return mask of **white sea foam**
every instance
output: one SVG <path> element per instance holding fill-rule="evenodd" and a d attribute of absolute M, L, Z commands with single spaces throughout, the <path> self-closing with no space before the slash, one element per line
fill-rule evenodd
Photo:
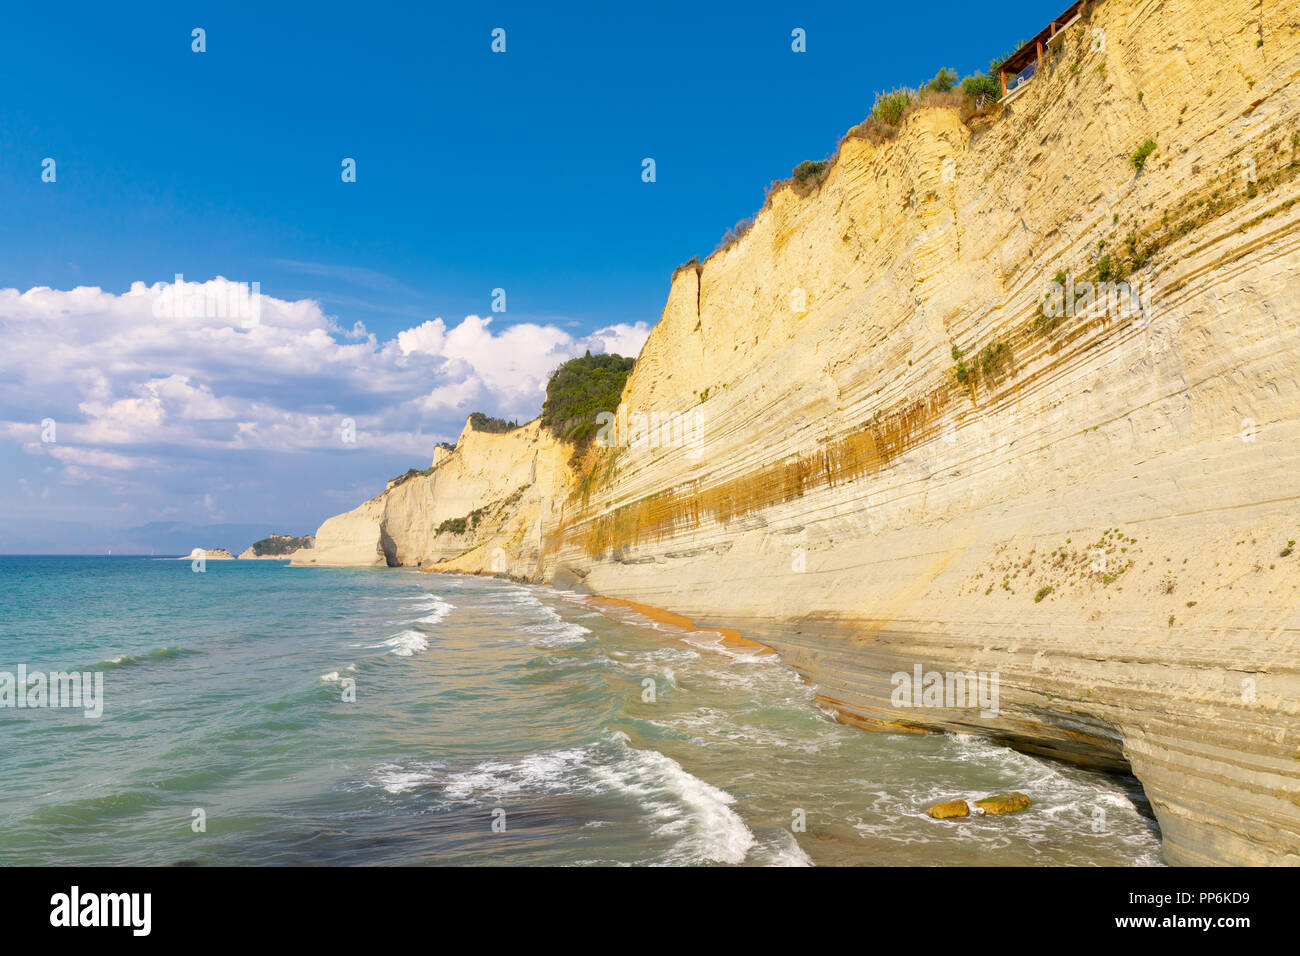
<path fill-rule="evenodd" d="M 498 592 L 498 596 L 512 606 L 517 607 L 535 607 L 542 606 L 541 602 L 529 589 L 519 586 L 512 586 L 502 592 Z"/>
<path fill-rule="evenodd" d="M 374 784 L 393 794 L 401 794 L 430 784 L 435 780 L 437 771 L 442 765 L 434 763 L 425 763 L 406 768 L 396 765 L 388 764 L 377 767 L 373 773 Z"/>
<path fill-rule="evenodd" d="M 537 603 L 546 620 L 544 622 L 523 626 L 522 631 L 539 636 L 528 641 L 534 646 L 552 648 L 578 645 L 586 642 L 586 636 L 592 633 L 590 629 L 577 623 L 565 621 L 554 609 Z"/>
<path fill-rule="evenodd" d="M 420 606 L 420 610 L 431 610 L 430 614 L 417 619 L 416 623 L 425 624 L 437 624 L 446 618 L 456 606 L 437 597 L 432 597 L 430 601 Z"/>
<path fill-rule="evenodd" d="M 755 857 L 768 866 L 806 867 L 814 866 L 814 862 L 799 845 L 793 834 L 783 830 L 780 835 L 772 842 L 755 851 Z"/>
<path fill-rule="evenodd" d="M 586 635 L 592 633 L 589 629 L 577 624 L 567 623 L 562 623 L 558 625 L 545 625 L 537 627 L 527 627 L 523 630 L 539 635 L 528 642 L 535 646 L 549 648 L 571 646 L 586 643 Z"/>
<path fill-rule="evenodd" d="M 377 644 L 367 645 L 373 648 L 388 647 L 394 655 L 405 657 L 427 649 L 428 642 L 425 636 L 418 631 L 410 630 L 405 630 Z"/>
<path fill-rule="evenodd" d="M 526 790 L 542 792 L 555 792 L 564 790 L 563 783 L 588 760 L 588 750 L 575 748 L 534 754 L 512 761 L 487 761 L 479 764 L 470 770 L 448 775 L 444 784 L 447 797 L 458 800 L 471 800 L 477 795 L 493 798 Z"/>
<path fill-rule="evenodd" d="M 849 823 L 862 835 L 897 846 L 932 844 L 934 827 L 946 827 L 943 832 L 983 854 L 1012 851 L 1026 858 L 1057 862 L 1058 835 L 1067 831 L 1085 842 L 1104 839 L 1146 849 L 1130 865 L 1159 865 L 1160 847 L 1151 825 L 1119 781 L 1019 752 L 976 735 L 946 735 L 932 753 L 915 753 L 909 758 L 918 764 L 933 764 L 939 771 L 937 778 L 923 766 L 921 776 L 932 778 L 930 783 L 874 790 L 875 785 L 864 782 L 858 797 L 858 809 L 866 812 L 863 817 L 848 816 Z M 923 808 L 945 800 L 964 799 L 968 802 L 1011 789 L 1029 794 L 1034 810 L 1005 817 L 988 817 L 977 810 L 958 827 L 930 819 Z M 943 780 L 986 780 L 978 790 L 952 786 Z"/>
<path fill-rule="evenodd" d="M 700 632 L 690 632 L 683 638 L 684 642 L 696 647 L 717 652 L 740 662 L 773 665 L 779 663 L 779 657 L 763 647 L 728 646 L 722 633 L 714 631 L 702 631 Z"/>
<path fill-rule="evenodd" d="M 611 785 L 639 797 L 659 822 L 654 833 L 674 837 L 676 841 L 665 862 L 682 864 L 703 862 L 742 863 L 756 842 L 753 834 L 732 807 L 736 800 L 729 793 L 693 776 L 672 759 L 656 751 L 626 749 L 627 758 L 613 765 L 595 768 L 595 775 L 608 781 Z"/>
<path fill-rule="evenodd" d="M 709 862 L 742 863 L 757 840 L 733 807 L 735 799 L 725 791 L 693 776 L 674 760 L 656 751 L 626 747 L 626 736 L 616 732 L 605 744 L 533 754 L 516 760 L 484 762 L 467 771 L 448 775 L 444 784 L 447 797 L 456 800 L 494 799 L 522 791 L 550 793 L 613 793 L 632 800 L 641 809 L 655 836 L 668 839 L 671 844 L 659 863 L 682 864 Z"/>

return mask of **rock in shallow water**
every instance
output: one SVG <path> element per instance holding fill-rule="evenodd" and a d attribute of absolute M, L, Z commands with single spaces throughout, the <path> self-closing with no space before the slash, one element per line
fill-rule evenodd
<path fill-rule="evenodd" d="M 954 800 L 934 805 L 926 810 L 927 814 L 937 819 L 943 819 L 969 816 L 970 812 L 969 805 L 963 800 Z"/>
<path fill-rule="evenodd" d="M 994 814 L 1005 814 L 1027 809 L 1032 805 L 1028 796 L 1018 791 L 987 797 L 973 802 L 981 813 Z M 963 818 L 971 814 L 971 807 L 965 800 L 953 800 L 934 805 L 926 810 L 927 814 L 936 819 Z"/>
<path fill-rule="evenodd" d="M 975 801 L 975 805 L 988 814 L 1001 814 L 1015 812 L 1031 807 L 1031 802 L 1027 796 L 1019 791 L 997 795 Z"/>

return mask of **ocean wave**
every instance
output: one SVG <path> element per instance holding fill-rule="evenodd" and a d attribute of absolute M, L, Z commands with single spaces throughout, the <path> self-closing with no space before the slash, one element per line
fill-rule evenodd
<path fill-rule="evenodd" d="M 674 837 L 677 842 L 664 862 L 677 864 L 708 862 L 737 864 L 743 862 L 756 840 L 752 832 L 732 807 L 736 799 L 728 793 L 690 774 L 675 761 L 658 751 L 627 748 L 629 758 L 620 765 L 596 768 L 593 773 L 643 800 L 657 823 L 655 835 Z"/>
<path fill-rule="evenodd" d="M 531 589 L 517 585 L 510 585 L 505 587 L 494 588 L 492 592 L 493 597 L 502 601 L 508 606 L 515 607 L 535 607 L 544 606 Z"/>
<path fill-rule="evenodd" d="M 547 619 L 543 622 L 522 626 L 522 631 L 539 636 L 528 641 L 534 646 L 551 648 L 570 646 L 585 643 L 592 631 L 585 626 L 564 620 L 554 609 L 536 602 Z"/>
<path fill-rule="evenodd" d="M 652 724 L 681 738 L 691 740 L 703 745 L 716 744 L 735 744 L 754 748 L 755 752 L 774 754 L 821 754 L 830 752 L 841 746 L 835 728 L 824 728 L 820 723 L 797 725 L 791 720 L 774 727 L 766 722 L 771 719 L 769 710 L 765 715 L 700 706 L 693 711 L 687 711 L 655 719 Z"/>
<path fill-rule="evenodd" d="M 411 630 L 405 630 L 379 643 L 367 646 L 373 648 L 389 648 L 391 653 L 397 656 L 406 657 L 425 650 L 429 647 L 426 636 L 417 631 Z"/>
<path fill-rule="evenodd" d="M 686 643 L 699 648 L 717 652 L 739 662 L 773 665 L 780 663 L 779 656 L 760 646 L 751 647 L 728 645 L 724 634 L 714 631 L 687 632 L 682 640 Z"/>
<path fill-rule="evenodd" d="M 497 760 L 480 763 L 470 770 L 449 774 L 444 782 L 445 795 L 454 800 L 471 800 L 480 795 L 494 798 L 523 791 L 552 792 L 563 789 L 566 781 L 589 760 L 589 749 L 576 748 L 532 754 L 512 761 Z"/>
<path fill-rule="evenodd" d="M 100 662 L 90 669 L 109 669 L 172 659 L 199 653 L 198 651 L 177 646 L 169 646 L 134 655 L 120 655 Z"/>
<path fill-rule="evenodd" d="M 606 744 L 537 753 L 513 760 L 486 761 L 467 771 L 449 774 L 444 781 L 445 795 L 454 800 L 498 799 L 517 792 L 569 793 L 611 793 L 630 799 L 639 807 L 653 835 L 672 842 L 659 863 L 674 865 L 706 863 L 741 863 L 756 844 L 756 838 L 734 808 L 735 798 L 725 791 L 694 776 L 673 759 L 657 751 L 627 747 L 625 734 L 611 734 Z"/>
<path fill-rule="evenodd" d="M 437 624 L 446 618 L 456 606 L 437 597 L 433 597 L 428 601 L 419 606 L 419 610 L 429 610 L 433 612 L 417 619 L 414 623 L 430 625 Z"/>
<path fill-rule="evenodd" d="M 793 834 L 783 830 L 776 839 L 756 850 L 754 856 L 756 860 L 768 866 L 801 867 L 810 867 L 815 865 L 812 859 L 799 845 Z"/>
<path fill-rule="evenodd" d="M 403 794 L 427 785 L 434 781 L 436 773 L 442 765 L 438 763 L 425 763 L 406 768 L 392 764 L 387 764 L 377 767 L 372 774 L 371 784 L 379 787 L 392 794 Z"/>
<path fill-rule="evenodd" d="M 586 643 L 587 639 L 585 635 L 591 634 L 591 630 L 577 624 L 564 623 L 558 626 L 552 625 L 545 625 L 538 627 L 525 627 L 524 630 L 538 635 L 528 641 L 532 646 L 551 648 L 571 646 Z"/>

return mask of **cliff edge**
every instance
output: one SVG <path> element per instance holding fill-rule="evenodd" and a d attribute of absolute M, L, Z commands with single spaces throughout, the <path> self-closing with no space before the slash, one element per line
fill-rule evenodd
<path fill-rule="evenodd" d="M 565 488 L 574 479 L 568 464 L 572 449 L 543 430 L 538 419 L 507 432 L 478 432 L 468 420 L 453 450 L 438 448 L 430 468 L 411 472 L 390 481 L 385 491 L 352 511 L 329 519 L 317 531 L 314 549 L 294 553 L 292 565 L 443 567 L 447 569 L 534 575 L 540 564 L 539 522 L 550 518 L 549 502 L 556 490 Z"/>

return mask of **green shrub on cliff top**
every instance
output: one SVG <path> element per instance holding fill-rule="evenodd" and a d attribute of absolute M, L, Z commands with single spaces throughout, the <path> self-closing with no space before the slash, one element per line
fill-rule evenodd
<path fill-rule="evenodd" d="M 964 79 L 961 85 L 962 92 L 970 102 L 972 108 L 979 109 L 991 103 L 995 103 L 1001 97 L 1001 89 L 999 80 L 991 76 L 981 73 L 977 73 Z"/>
<path fill-rule="evenodd" d="M 261 556 L 274 555 L 286 555 L 300 548 L 309 547 L 313 541 L 312 536 L 308 535 L 292 537 L 273 534 L 268 537 L 253 543 L 251 547 L 255 555 Z"/>
<path fill-rule="evenodd" d="M 890 126 L 897 126 L 901 121 L 905 112 L 916 97 L 915 91 L 909 88 L 902 87 L 891 91 L 877 94 L 871 113 L 873 118 Z"/>
<path fill-rule="evenodd" d="M 585 449 L 597 431 L 597 416 L 601 411 L 613 413 L 617 410 L 625 382 L 634 364 L 634 359 L 612 354 L 593 355 L 589 351 L 583 357 L 569 360 L 553 371 L 549 379 L 540 423 L 558 438 L 572 442 L 578 451 Z"/>
<path fill-rule="evenodd" d="M 926 85 L 925 89 L 930 92 L 941 93 L 945 93 L 953 90 L 958 81 L 958 77 L 955 72 L 947 68 L 942 68 Z"/>
<path fill-rule="evenodd" d="M 490 417 L 481 412 L 474 412 L 469 417 L 469 424 L 474 431 L 489 433 L 505 433 L 516 429 L 521 426 L 515 421 L 507 421 L 500 418 Z"/>
<path fill-rule="evenodd" d="M 792 172 L 792 177 L 797 186 L 807 189 L 819 184 L 829 170 L 830 164 L 829 160 L 814 161 L 810 160 L 805 160 L 795 167 Z"/>

